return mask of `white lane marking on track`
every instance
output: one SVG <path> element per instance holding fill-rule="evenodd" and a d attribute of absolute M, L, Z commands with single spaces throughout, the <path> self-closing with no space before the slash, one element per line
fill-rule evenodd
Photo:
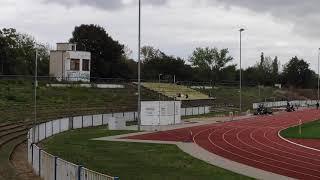
<path fill-rule="evenodd" d="M 265 138 L 271 142 L 272 142 L 283 147 L 284 147 L 300 152 L 311 155 L 318 156 L 320 155 L 310 153 L 296 149 L 286 146 L 280 144 L 275 142 L 275 141 L 270 140 L 270 139 L 265 136 L 266 135 L 266 131 L 264 134 L 264 138 Z M 282 120 L 282 118 L 289 119 L 289 120 L 293 118 L 292 117 L 288 115 L 283 115 L 283 117 L 277 117 Z M 290 122 L 285 122 L 282 124 L 286 125 L 288 126 L 285 126 L 285 127 L 289 126 L 287 125 L 291 122 L 289 121 Z M 298 115 L 293 116 L 297 118 L 299 118 L 300 119 Z M 275 129 L 280 129 L 278 128 L 272 128 Z M 280 122 L 280 126 L 282 126 L 281 124 Z M 300 111 L 299 113 L 301 113 Z M 312 159 L 314 159 L 313 157 Z M 318 161 L 317 159 L 316 161 Z"/>
<path fill-rule="evenodd" d="M 253 134 L 254 134 L 253 132 L 252 136 L 252 138 L 250 134 L 250 136 L 255 142 L 262 145 L 263 146 L 268 147 L 277 151 L 278 151 L 289 154 L 300 157 L 316 161 L 320 161 L 320 160 L 313 158 L 311 158 L 307 156 L 295 154 L 291 152 L 285 151 L 277 148 L 273 146 L 268 146 L 267 143 L 263 143 L 259 141 L 255 138 L 254 138 Z M 272 143 L 274 143 L 278 145 L 279 144 L 274 141 L 272 141 L 267 138 L 265 137 L 267 136 L 265 136 L 268 131 L 264 131 L 263 136 L 263 138 Z M 287 148 L 286 146 L 282 145 L 280 146 Z M 254 130 L 254 132 L 258 131 L 256 130 L 258 129 Z M 292 148 L 291 148 L 293 150 L 297 150 Z M 313 165 L 315 164 L 309 163 Z M 301 152 L 303 152 L 302 150 Z M 320 166 L 319 164 L 318 166 Z"/>
<path fill-rule="evenodd" d="M 316 164 L 314 164 L 300 160 L 295 159 L 290 157 L 284 156 L 271 152 L 266 151 L 262 149 L 256 147 L 245 142 L 239 137 L 241 133 L 242 133 L 247 130 L 249 130 L 249 128 L 247 129 L 243 129 L 237 133 L 237 138 L 241 143 L 254 149 L 256 149 L 267 154 L 271 154 L 278 157 L 285 159 L 289 159 L 295 161 L 307 164 L 314 166 L 319 166 L 320 168 L 320 165 Z M 253 132 L 259 129 L 255 129 L 255 130 L 250 132 L 250 138 L 256 142 L 253 137 Z M 320 172 L 320 171 L 308 168 L 301 166 L 296 165 L 299 167 L 300 167 L 308 169 L 315 171 Z M 263 146 L 270 148 L 269 146 L 265 145 Z M 291 163 L 287 163 L 292 165 L 294 164 Z M 271 159 L 273 159 L 272 157 Z M 281 160 L 280 162 L 282 162 Z M 296 166 L 295 164 L 294 166 Z"/>
<path fill-rule="evenodd" d="M 239 157 L 250 161 L 254 161 L 254 162 L 258 163 L 272 167 L 280 169 L 287 171 L 295 172 L 296 173 L 314 177 L 319 178 L 319 177 L 308 174 L 307 174 L 300 172 L 294 170 L 288 169 L 281 167 L 266 163 L 264 163 L 264 162 L 249 158 L 243 156 L 238 154 L 225 149 L 220 146 L 216 144 L 210 139 L 211 137 L 214 133 L 214 132 L 210 134 L 209 133 L 208 139 L 211 144 L 216 147 L 224 151 Z M 234 130 L 232 129 L 228 131 Z"/>
<path fill-rule="evenodd" d="M 292 147 L 286 146 L 279 143 L 277 143 L 277 142 L 272 140 L 267 137 L 267 132 L 264 133 L 264 138 L 265 138 L 269 141 L 274 143 L 278 145 L 292 150 L 303 153 L 314 156 L 320 156 L 320 155 L 311 153 L 297 149 L 296 149 Z M 281 137 L 280 140 L 282 140 Z M 313 157 L 312 159 L 314 159 Z"/>
<path fill-rule="evenodd" d="M 285 141 L 287 142 L 301 147 L 315 151 L 320 152 L 320 150 L 318 149 L 313 148 L 303 145 L 293 142 L 281 136 L 280 133 L 282 130 L 278 132 L 278 134 L 279 138 L 280 138 Z M 317 156 L 319 156 L 318 154 Z"/>
<path fill-rule="evenodd" d="M 286 129 L 291 128 L 289 127 L 285 127 L 287 128 L 284 128 L 279 131 L 278 132 L 278 137 L 287 142 L 301 147 L 311 150 L 315 151 L 320 152 L 320 150 L 318 149 L 313 148 L 299 144 L 291 141 L 281 136 L 281 132 Z M 308 121 L 304 120 L 303 122 L 305 123 L 308 122 L 312 122 L 313 120 Z M 296 126 L 300 124 L 296 124 L 292 126 L 290 127 L 296 127 Z M 317 116 L 313 117 L 316 118 L 316 117 Z M 298 115 L 297 117 L 299 118 Z"/>
<path fill-rule="evenodd" d="M 248 151 L 236 146 L 237 145 L 234 145 L 228 141 L 226 140 L 225 135 L 229 133 L 227 132 L 223 134 L 223 140 L 229 144 L 231 146 L 235 148 L 248 153 L 251 154 L 264 158 L 281 163 L 293 166 L 303 169 L 319 172 L 320 172 L 320 171 L 316 170 L 301 166 L 287 162 L 278 160 L 271 157 L 270 157 L 263 155 L 258 154 L 253 152 Z M 240 131 L 236 133 L 236 138 L 238 141 L 239 142 L 245 145 L 246 146 L 253 148 L 254 148 L 254 147 L 248 144 L 243 142 L 239 137 L 239 135 L 243 130 Z M 269 152 L 264 151 L 264 152 L 269 153 Z"/>

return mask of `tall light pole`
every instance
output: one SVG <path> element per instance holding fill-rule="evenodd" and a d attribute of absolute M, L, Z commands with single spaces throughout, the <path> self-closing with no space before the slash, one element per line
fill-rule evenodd
<path fill-rule="evenodd" d="M 242 32 L 246 30 L 242 28 L 239 30 L 240 34 L 240 105 L 239 107 L 240 111 L 239 111 L 241 114 L 242 110 Z"/>
<path fill-rule="evenodd" d="M 160 100 L 161 94 L 160 96 L 161 87 L 161 83 L 160 85 L 161 81 L 161 78 L 162 74 L 160 74 L 158 75 L 159 89 L 159 94 L 158 92 L 159 96 L 158 98 L 160 99 L 158 99 L 159 101 L 158 105 L 159 103 L 159 108 L 158 106 L 159 110 L 159 124 L 160 126 L 161 114 L 161 104 Z"/>
<path fill-rule="evenodd" d="M 35 61 L 34 78 L 34 115 L 33 132 L 33 143 L 35 143 L 36 139 L 35 137 L 36 133 L 36 127 L 35 129 L 37 118 L 37 88 L 38 84 L 37 77 L 38 73 L 37 75 L 38 63 L 37 61 L 38 57 L 38 50 L 36 45 L 35 56 Z M 39 133 L 39 130 L 38 131 Z"/>
<path fill-rule="evenodd" d="M 320 67 L 319 69 L 320 63 L 320 47 L 318 50 L 318 101 L 317 101 L 319 104 L 320 92 L 320 88 L 319 90 L 320 86 Z"/>
<path fill-rule="evenodd" d="M 161 89 L 161 78 L 162 74 L 159 74 L 158 76 L 159 90 L 160 92 Z M 160 102 L 160 93 L 159 94 L 159 104 Z"/>
<path fill-rule="evenodd" d="M 138 21 L 138 131 L 142 130 L 141 129 L 141 64 L 140 66 L 141 62 L 141 44 L 141 0 L 139 0 L 138 15 L 139 20 Z"/>

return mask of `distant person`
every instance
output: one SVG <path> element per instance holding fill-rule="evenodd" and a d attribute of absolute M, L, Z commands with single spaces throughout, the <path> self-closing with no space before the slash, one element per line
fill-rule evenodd
<path fill-rule="evenodd" d="M 187 93 L 185 96 L 187 100 L 189 96 L 188 95 Z"/>
<path fill-rule="evenodd" d="M 318 101 L 316 105 L 317 109 L 319 109 L 319 103 Z"/>

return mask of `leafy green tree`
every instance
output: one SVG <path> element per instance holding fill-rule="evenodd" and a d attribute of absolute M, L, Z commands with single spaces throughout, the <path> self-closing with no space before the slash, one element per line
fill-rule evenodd
<path fill-rule="evenodd" d="M 181 58 L 167 55 L 158 49 L 155 48 L 150 46 L 144 46 L 141 51 L 143 59 L 142 69 L 142 73 L 143 79 L 147 79 L 152 80 L 157 79 L 159 74 L 163 74 L 164 77 L 168 80 L 172 81 L 174 75 L 175 77 L 176 75 L 176 80 L 190 80 L 194 78 L 192 69 L 190 65 L 186 65 L 184 60 Z"/>
<path fill-rule="evenodd" d="M 39 75 L 46 76 L 48 75 L 49 67 L 49 52 L 48 47 L 40 44 L 37 44 L 33 37 L 27 34 L 18 33 L 15 29 L 11 28 L 3 28 L 0 32 L 0 73 L 7 75 L 33 75 L 35 67 L 35 52 L 37 48 L 39 52 L 38 67 Z"/>
<path fill-rule="evenodd" d="M 142 60 L 145 62 L 156 58 L 162 58 L 166 55 L 158 49 L 153 48 L 155 47 L 149 46 L 143 46 L 141 49 Z"/>
<path fill-rule="evenodd" d="M 109 78 L 114 77 L 119 77 L 119 71 L 122 71 L 124 66 L 122 59 L 124 55 L 124 46 L 117 41 L 113 40 L 107 33 L 103 27 L 96 25 L 92 24 L 88 25 L 82 24 L 84 25 L 76 26 L 72 34 L 73 36 L 69 41 L 73 43 L 77 43 L 77 49 L 79 50 L 90 51 L 92 56 L 91 67 L 91 72 L 93 77 L 102 77 Z"/>
<path fill-rule="evenodd" d="M 230 65 L 228 66 L 221 69 L 219 80 L 220 79 L 224 81 L 231 82 L 233 82 L 237 80 L 237 78 L 238 72 L 236 68 L 237 65 Z"/>
<path fill-rule="evenodd" d="M 194 67 L 199 67 L 202 71 L 207 72 L 209 80 L 210 79 L 214 79 L 215 81 L 219 80 L 217 78 L 221 69 L 226 66 L 226 64 L 232 61 L 234 57 L 229 56 L 229 50 L 227 49 L 223 49 L 219 50 L 216 48 L 211 48 L 208 47 L 204 48 L 196 48 L 196 49 L 193 53 L 189 61 L 191 62 Z M 215 77 L 212 77 L 212 73 L 213 75 Z"/>
<path fill-rule="evenodd" d="M 277 56 L 276 56 L 272 63 L 272 74 L 274 82 L 277 83 L 279 80 L 279 61 Z"/>
<path fill-rule="evenodd" d="M 296 56 L 295 55 L 284 67 L 284 68 L 282 76 L 282 83 L 287 85 L 288 86 L 293 86 L 301 88 L 309 88 L 313 87 L 316 83 L 316 76 L 315 72 L 310 69 L 308 63 L 302 59 L 300 59 Z"/>

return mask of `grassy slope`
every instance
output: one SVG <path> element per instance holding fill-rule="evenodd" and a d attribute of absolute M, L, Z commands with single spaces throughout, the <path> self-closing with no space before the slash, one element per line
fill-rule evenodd
<path fill-rule="evenodd" d="M 38 90 L 38 116 L 39 120 L 44 120 L 67 116 L 78 115 L 125 111 L 131 111 L 136 110 L 137 102 L 136 88 L 129 85 L 127 85 L 125 89 L 107 89 L 85 88 L 56 88 L 46 87 L 44 82 L 40 82 L 40 86 Z M 33 86 L 31 80 L 20 79 L 22 80 L 0 80 L 0 123 L 10 121 L 20 121 L 27 120 L 31 121 L 33 118 Z M 265 97 L 276 97 L 279 99 L 289 97 L 287 94 L 278 92 L 280 91 L 273 88 L 265 88 L 261 89 L 261 100 L 259 97 L 259 92 L 257 87 L 243 87 L 243 104 L 244 110 L 252 108 L 252 103 L 260 101 Z M 207 94 L 211 94 L 218 99 L 216 99 L 216 104 L 232 104 L 238 107 L 239 97 L 239 92 L 237 87 L 231 87 L 221 86 L 216 89 L 201 91 Z M 142 90 L 142 96 L 143 100 L 158 100 L 158 95 L 145 90 Z M 307 95 L 313 94 L 311 90 L 301 90 L 299 91 L 295 91 L 297 96 L 306 94 Z"/>
<path fill-rule="evenodd" d="M 38 114 L 39 120 L 44 120 L 54 118 L 58 116 L 68 116 L 80 114 L 87 114 L 107 112 L 131 111 L 136 110 L 137 98 L 136 89 L 127 85 L 125 89 L 108 89 L 86 88 L 57 88 L 47 87 L 43 84 L 40 83 L 40 87 L 38 89 L 38 93 L 37 97 L 38 101 Z M 33 116 L 33 105 L 34 101 L 33 94 L 33 88 L 32 81 L 27 81 L 23 80 L 19 81 L 8 81 L 0 80 L 0 122 L 15 121 L 32 120 Z M 157 95 L 142 92 L 143 99 L 151 100 L 157 98 Z"/>
<path fill-rule="evenodd" d="M 96 129 L 87 129 L 77 130 L 61 134 L 47 140 L 43 144 L 45 149 L 54 154 L 76 163 L 81 164 L 94 170 L 108 174 L 120 176 L 120 179 L 141 180 L 163 180 L 167 179 L 186 180 L 202 179 L 206 180 L 211 179 L 248 179 L 248 178 L 207 164 L 199 160 L 195 159 L 183 152 L 173 145 L 161 145 L 149 144 L 131 143 L 113 142 L 93 141 L 89 139 L 100 137 L 128 133 L 124 131 L 109 131 L 102 128 Z"/>
<path fill-rule="evenodd" d="M 320 139 L 320 120 L 318 121 L 316 121 L 304 124 L 301 127 L 302 133 L 300 136 L 299 131 L 299 126 L 293 127 L 285 130 L 281 132 L 281 136 L 285 137 L 286 138 L 294 138 L 311 139 Z"/>
<path fill-rule="evenodd" d="M 274 88 L 267 87 L 261 88 L 261 95 L 259 98 L 259 89 L 256 87 L 243 87 L 242 92 L 242 101 L 244 109 L 244 110 L 251 109 L 252 107 L 252 103 L 254 103 L 264 101 L 265 96 L 266 97 L 268 98 L 273 97 L 279 98 L 277 99 L 285 98 L 285 96 L 281 94 Z M 238 105 L 239 99 L 239 88 L 235 87 L 218 86 L 217 88 L 210 90 L 201 90 L 204 92 L 208 94 L 210 94 L 211 93 L 213 97 L 217 97 L 215 102 L 218 104 L 222 104 L 226 103 L 229 104 L 233 104 L 236 106 L 240 106 Z M 268 99 L 268 101 L 272 101 L 274 99 Z"/>

